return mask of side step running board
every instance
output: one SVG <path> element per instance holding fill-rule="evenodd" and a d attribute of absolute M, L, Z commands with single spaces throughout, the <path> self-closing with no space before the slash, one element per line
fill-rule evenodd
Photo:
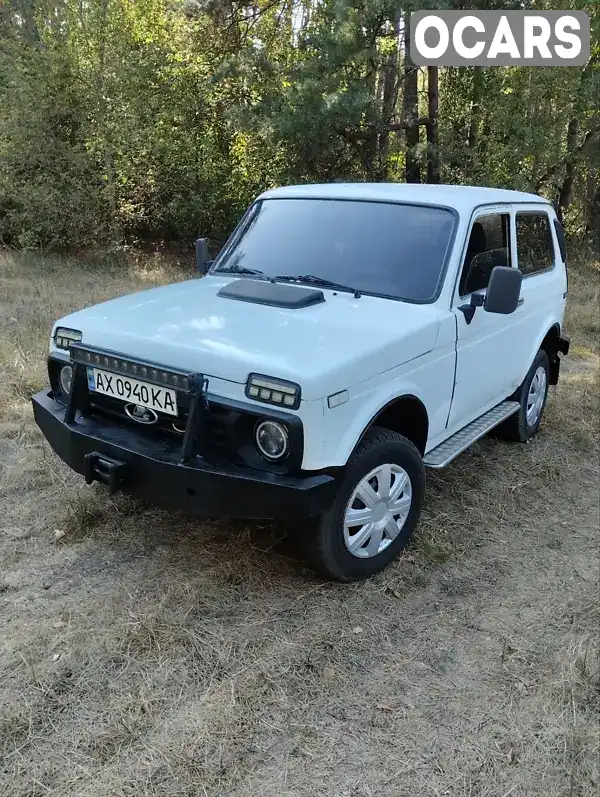
<path fill-rule="evenodd" d="M 425 465 L 432 468 L 443 468 L 475 442 L 513 414 L 518 411 L 520 404 L 514 401 L 504 401 L 493 408 L 463 428 L 425 455 L 424 460 Z"/>

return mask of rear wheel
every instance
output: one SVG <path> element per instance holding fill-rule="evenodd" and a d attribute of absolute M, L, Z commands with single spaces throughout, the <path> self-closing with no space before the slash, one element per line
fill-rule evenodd
<path fill-rule="evenodd" d="M 367 433 L 349 461 L 332 507 L 317 520 L 309 542 L 311 559 L 318 570 L 340 581 L 355 581 L 367 578 L 385 568 L 407 544 L 420 517 L 425 487 L 425 474 L 421 454 L 410 441 L 397 433 L 375 427 Z"/>
<path fill-rule="evenodd" d="M 520 409 L 498 427 L 498 433 L 505 439 L 517 442 L 526 442 L 537 434 L 546 404 L 549 384 L 550 366 L 548 355 L 545 350 L 540 349 L 524 381 L 514 397 L 520 404 Z"/>

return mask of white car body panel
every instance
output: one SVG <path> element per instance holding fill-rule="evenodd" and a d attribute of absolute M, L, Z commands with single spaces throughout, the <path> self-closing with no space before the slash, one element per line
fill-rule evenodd
<path fill-rule="evenodd" d="M 333 409 L 325 408 L 325 419 L 327 446 L 327 460 L 333 465 L 344 465 L 364 431 L 381 411 L 395 399 L 402 396 L 413 396 L 421 401 L 427 411 L 430 429 L 428 448 L 434 447 L 436 440 L 444 433 L 451 402 L 455 365 L 455 350 L 456 328 L 454 319 L 448 313 L 440 329 L 435 350 L 378 377 L 354 386 L 349 392 L 350 401 Z"/>
<path fill-rule="evenodd" d="M 522 346 L 523 350 L 519 372 L 514 376 L 518 385 L 522 382 L 536 354 L 547 331 L 556 325 L 562 330 L 566 306 L 567 284 L 566 267 L 561 257 L 555 228 L 551 222 L 551 230 L 555 255 L 554 267 L 550 270 L 529 276 L 524 276 L 521 289 L 522 307 L 517 309 L 521 312 L 523 336 L 521 340 L 528 341 L 529 346 Z M 513 208 L 513 213 L 520 211 L 536 211 L 540 205 L 524 205 Z M 518 267 L 518 250 L 513 239 L 513 248 L 515 252 L 515 267 Z M 552 223 L 556 217 L 553 208 L 547 208 Z"/>
<path fill-rule="evenodd" d="M 548 330 L 556 324 L 562 329 L 565 304 L 566 280 L 564 265 L 558 261 L 553 270 L 524 277 L 521 292 L 522 303 L 511 315 L 500 315 L 478 310 L 468 325 L 463 314 L 458 308 L 469 300 L 459 296 L 458 287 L 454 285 L 453 310 L 457 320 L 457 351 L 456 380 L 447 436 L 479 416 L 514 392 L 522 382 Z M 539 211 L 540 203 L 483 207 L 474 211 L 465 232 L 478 217 L 496 213 L 505 213 L 511 215 L 511 247 L 514 267 L 518 266 L 514 219 L 516 211 Z M 560 258 L 555 232 L 552 228 L 553 241 L 556 259 Z M 465 233 L 463 249 L 456 247 L 460 254 L 459 263 L 463 259 L 467 238 Z M 549 205 L 545 209 L 552 220 L 556 216 Z"/>
<path fill-rule="evenodd" d="M 521 306 L 511 315 L 496 315 L 478 308 L 470 325 L 459 308 L 466 300 L 458 296 L 457 282 L 471 225 L 477 215 L 498 212 L 514 214 L 521 209 L 544 211 L 554 220 L 552 207 L 536 195 L 477 187 L 376 184 L 291 186 L 266 192 L 260 198 L 333 198 L 430 204 L 455 209 L 459 220 L 442 290 L 434 303 L 418 304 L 324 289 L 325 302 L 301 309 L 287 309 L 218 297 L 218 289 L 238 278 L 234 275 L 214 275 L 122 297 L 63 317 L 54 326 L 81 330 L 83 344 L 180 370 L 203 373 L 209 378 L 209 394 L 265 407 L 244 395 L 248 375 L 254 372 L 300 384 L 303 398 L 296 414 L 302 419 L 304 430 L 303 470 L 311 471 L 344 466 L 363 433 L 382 409 L 399 397 L 414 396 L 424 405 L 430 423 L 426 452 L 511 394 L 521 384 L 546 333 L 556 324 L 562 329 L 567 281 L 554 229 L 555 269 L 523 278 Z M 348 390 L 348 400 L 333 409 L 328 407 L 327 396 Z M 51 342 L 51 356 L 68 357 Z"/>
<path fill-rule="evenodd" d="M 298 310 L 279 308 L 224 298 L 217 295 L 219 289 L 235 279 L 210 276 L 201 279 L 152 289 L 97 305 L 62 318 L 55 326 L 82 329 L 82 343 L 180 369 L 245 384 L 250 373 L 256 372 L 301 384 L 303 399 L 310 401 L 324 397 L 416 358 L 435 347 L 440 314 L 435 305 L 415 305 L 368 296 L 357 299 L 348 293 L 325 290 L 326 302 Z"/>
<path fill-rule="evenodd" d="M 330 184 L 312 184 L 280 187 L 266 191 L 257 198 L 258 200 L 268 198 L 313 198 L 348 199 L 372 201 L 416 203 L 452 208 L 468 219 L 474 208 L 484 205 L 523 203 L 548 204 L 542 197 L 532 194 L 510 190 L 486 187 L 442 184 L 366 183 L 332 183 Z"/>

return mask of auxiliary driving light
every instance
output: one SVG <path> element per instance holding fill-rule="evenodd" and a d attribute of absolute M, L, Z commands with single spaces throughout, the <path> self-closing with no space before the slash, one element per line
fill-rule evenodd
<path fill-rule="evenodd" d="M 146 364 L 103 352 L 83 345 L 75 344 L 70 349 L 71 357 L 74 362 L 83 364 L 87 367 L 93 367 L 107 370 L 111 372 L 162 385 L 166 387 L 189 392 L 193 385 L 192 378 L 195 375 L 164 370 L 160 367 L 155 367 L 150 364 Z"/>
<path fill-rule="evenodd" d="M 286 427 L 275 421 L 262 421 L 257 424 L 255 430 L 255 437 L 256 445 L 260 453 L 267 459 L 272 461 L 282 459 L 288 452 L 288 433 Z"/>
<path fill-rule="evenodd" d="M 69 365 L 65 365 L 60 369 L 59 380 L 61 389 L 65 397 L 68 397 L 70 393 L 73 379 L 73 368 Z"/>

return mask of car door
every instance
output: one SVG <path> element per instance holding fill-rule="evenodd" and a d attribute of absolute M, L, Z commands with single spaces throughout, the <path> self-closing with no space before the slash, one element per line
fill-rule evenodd
<path fill-rule="evenodd" d="M 523 367 L 528 368 L 535 355 L 540 338 L 545 335 L 552 324 L 557 320 L 561 323 L 564 314 L 567 286 L 566 270 L 562 258 L 554 224 L 555 214 L 553 209 L 548 206 L 532 204 L 517 207 L 515 214 L 515 263 L 524 275 L 521 290 L 522 305 L 520 314 L 522 318 L 521 333 L 521 345 L 528 349 L 528 360 Z"/>
<path fill-rule="evenodd" d="M 474 292 L 484 297 L 493 266 L 515 266 L 513 226 L 515 218 L 510 206 L 480 208 L 473 216 L 463 256 L 463 261 L 453 299 L 453 312 L 456 318 L 457 330 L 456 372 L 453 398 L 448 421 L 448 428 L 453 431 L 465 425 L 511 394 L 518 387 L 517 376 L 520 369 L 519 338 L 518 328 L 522 305 L 510 316 L 486 312 L 481 306 L 477 308 L 471 320 L 461 307 L 468 306 Z"/>

